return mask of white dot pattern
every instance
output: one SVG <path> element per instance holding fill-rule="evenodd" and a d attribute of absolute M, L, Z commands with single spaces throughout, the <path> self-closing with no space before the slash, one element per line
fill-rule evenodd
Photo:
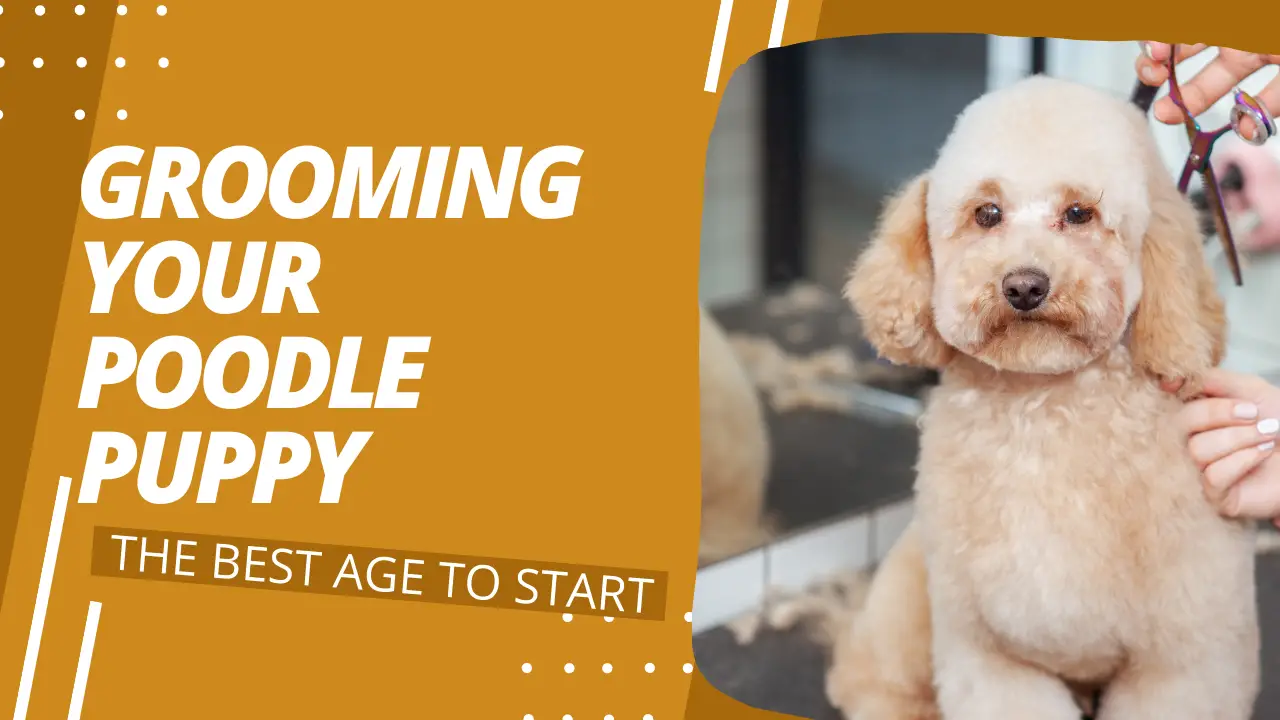
<path fill-rule="evenodd" d="M 85 14 L 85 6 L 81 4 L 75 5 L 74 11 L 76 15 L 81 16 Z"/>
<path fill-rule="evenodd" d="M 157 15 L 161 16 L 165 16 L 167 13 L 167 7 L 164 5 L 158 5 L 156 9 Z"/>
<path fill-rule="evenodd" d="M 76 120 L 83 120 L 85 117 L 85 111 L 82 109 L 77 109 L 74 114 Z"/>
<path fill-rule="evenodd" d="M 117 8 L 117 15 L 123 16 L 127 14 L 128 10 L 127 6 L 123 5 L 119 5 Z"/>
<path fill-rule="evenodd" d="M 564 667 L 564 671 L 569 674 L 573 673 L 575 669 L 573 663 L 566 663 Z"/>
<path fill-rule="evenodd" d="M 117 57 L 114 62 L 115 66 L 118 68 L 124 68 L 126 64 L 126 60 L 122 57 Z"/>
<path fill-rule="evenodd" d="M 117 110 L 117 117 L 119 120 L 123 120 L 127 119 L 128 115 L 127 111 L 123 109 Z"/>
<path fill-rule="evenodd" d="M 38 69 L 43 67 L 44 63 L 43 58 L 37 57 L 33 59 L 33 66 Z"/>
<path fill-rule="evenodd" d="M 644 667 L 645 672 L 652 674 L 655 670 L 655 665 L 652 663 L 646 663 Z"/>
<path fill-rule="evenodd" d="M 160 57 L 158 63 L 159 67 L 163 69 L 169 67 L 169 60 L 165 57 Z"/>
<path fill-rule="evenodd" d="M 87 60 L 83 57 L 79 57 L 76 61 L 76 65 L 81 68 L 87 67 Z"/>
<path fill-rule="evenodd" d="M 526 662 L 522 664 L 521 669 L 523 673 L 527 674 L 531 672 L 532 668 L 531 664 Z"/>

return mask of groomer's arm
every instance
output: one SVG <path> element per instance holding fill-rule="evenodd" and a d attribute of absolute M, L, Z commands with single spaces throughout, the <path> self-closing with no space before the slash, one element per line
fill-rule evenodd
<path fill-rule="evenodd" d="M 1222 514 L 1231 517 L 1273 520 L 1280 527 L 1280 453 L 1276 452 L 1276 439 L 1280 431 L 1280 389 L 1259 377 L 1216 369 L 1207 378 L 1204 397 L 1188 402 L 1179 413 L 1177 421 L 1187 435 L 1188 449 L 1202 471 L 1202 484 L 1206 497 L 1217 506 Z"/>
<path fill-rule="evenodd" d="M 1192 78 L 1183 77 L 1179 72 L 1180 88 L 1188 110 L 1193 115 L 1199 115 L 1229 93 L 1243 80 L 1268 65 L 1280 64 L 1280 56 L 1247 52 L 1228 48 L 1219 48 L 1217 57 Z M 1145 41 L 1139 44 L 1144 48 L 1136 63 L 1136 70 L 1142 82 L 1150 86 L 1160 85 L 1168 79 L 1167 63 L 1170 53 L 1170 44 Z M 1280 76 L 1268 84 L 1256 97 L 1273 115 L 1280 115 Z M 1183 118 L 1170 98 L 1164 97 L 1155 104 L 1152 111 L 1157 119 L 1167 124 L 1181 123 Z M 1211 47 L 1204 44 L 1178 45 L 1178 63 Z M 1241 130 L 1249 136 L 1253 133 L 1252 120 L 1246 117 L 1241 124 Z"/>

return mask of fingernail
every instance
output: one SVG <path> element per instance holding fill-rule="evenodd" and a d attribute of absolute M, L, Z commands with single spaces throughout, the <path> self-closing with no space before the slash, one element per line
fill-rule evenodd
<path fill-rule="evenodd" d="M 1144 81 L 1149 82 L 1156 82 L 1157 78 L 1155 70 L 1150 67 L 1143 67 L 1141 70 L 1141 75 Z"/>
<path fill-rule="evenodd" d="M 1145 41 L 1139 41 L 1138 43 L 1142 53 L 1146 58 L 1154 60 L 1153 53 L 1149 42 Z"/>
<path fill-rule="evenodd" d="M 1276 444 L 1273 440 L 1268 442 L 1264 443 L 1257 446 L 1257 450 L 1264 453 L 1270 451 L 1274 449 Z"/>
<path fill-rule="evenodd" d="M 1257 425 L 1257 429 L 1260 434 L 1265 435 L 1272 435 L 1280 431 L 1280 419 L 1272 418 L 1261 420 Z"/>
<path fill-rule="evenodd" d="M 1258 407 L 1250 403 L 1242 403 L 1235 406 L 1233 412 L 1234 416 L 1239 419 L 1253 419 L 1258 417 L 1259 413 Z"/>

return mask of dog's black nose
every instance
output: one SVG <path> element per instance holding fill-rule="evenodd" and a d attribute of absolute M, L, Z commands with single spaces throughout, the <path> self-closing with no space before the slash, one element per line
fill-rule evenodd
<path fill-rule="evenodd" d="M 1003 292 L 1007 300 L 1012 307 L 1021 312 L 1031 311 L 1042 304 L 1048 293 L 1050 286 L 1049 277 L 1041 271 L 1032 269 L 1021 269 L 1010 273 L 1003 279 L 1002 286 Z"/>

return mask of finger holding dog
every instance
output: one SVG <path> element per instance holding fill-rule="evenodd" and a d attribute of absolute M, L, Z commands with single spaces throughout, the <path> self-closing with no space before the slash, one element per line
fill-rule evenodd
<path fill-rule="evenodd" d="M 1225 516 L 1238 518 L 1242 508 L 1239 502 L 1237 485 L 1274 455 L 1275 443 L 1275 431 L 1270 426 L 1275 422 L 1264 421 L 1253 426 L 1219 428 L 1191 435 L 1188 445 L 1191 455 L 1202 471 L 1202 489 L 1206 498 Z M 1266 514 L 1257 517 L 1269 518 L 1274 515 Z"/>
<path fill-rule="evenodd" d="M 1275 480 L 1280 471 L 1280 464 L 1276 461 L 1274 452 L 1270 452 L 1251 471 L 1247 471 L 1227 492 L 1221 506 L 1222 513 L 1229 517 L 1255 519 L 1271 519 L 1274 525 L 1280 526 L 1280 483 Z"/>
<path fill-rule="evenodd" d="M 1273 419 L 1267 419 L 1250 426 L 1227 427 L 1215 429 L 1195 434 L 1190 437 L 1188 444 L 1189 451 L 1199 467 L 1204 468 L 1237 452 L 1253 450 L 1264 455 L 1274 448 L 1276 430 L 1280 428 L 1280 422 Z"/>
<path fill-rule="evenodd" d="M 1254 403 L 1266 417 L 1274 417 L 1280 414 L 1280 389 L 1272 385 L 1266 380 L 1256 375 L 1215 368 L 1206 374 L 1204 392 L 1208 395 L 1220 398 L 1235 398 Z"/>
<path fill-rule="evenodd" d="M 1275 443 L 1280 431 L 1280 389 L 1258 376 L 1216 369 L 1206 374 L 1204 386 L 1205 397 L 1185 404 L 1176 418 L 1180 428 L 1188 435 L 1187 446 L 1190 454 L 1201 469 L 1204 494 L 1224 516 L 1242 518 L 1269 519 L 1280 517 L 1280 460 L 1276 460 Z"/>
<path fill-rule="evenodd" d="M 1224 517 L 1256 517 L 1267 518 L 1280 514 L 1280 510 L 1270 510 L 1265 507 L 1265 498 L 1259 498 L 1258 488 L 1251 489 L 1245 499 L 1249 501 L 1247 505 L 1241 503 L 1240 489 L 1245 479 L 1258 470 L 1260 465 L 1273 456 L 1274 445 L 1263 444 L 1250 446 L 1228 453 L 1204 467 L 1202 474 L 1202 490 L 1205 497 Z M 1263 495 L 1270 495 L 1268 488 L 1263 488 Z"/>
<path fill-rule="evenodd" d="M 1255 403 L 1220 397 L 1203 397 L 1186 404 L 1177 416 L 1178 422 L 1184 433 L 1189 436 L 1221 429 L 1255 424 L 1259 421 L 1260 411 Z"/>

